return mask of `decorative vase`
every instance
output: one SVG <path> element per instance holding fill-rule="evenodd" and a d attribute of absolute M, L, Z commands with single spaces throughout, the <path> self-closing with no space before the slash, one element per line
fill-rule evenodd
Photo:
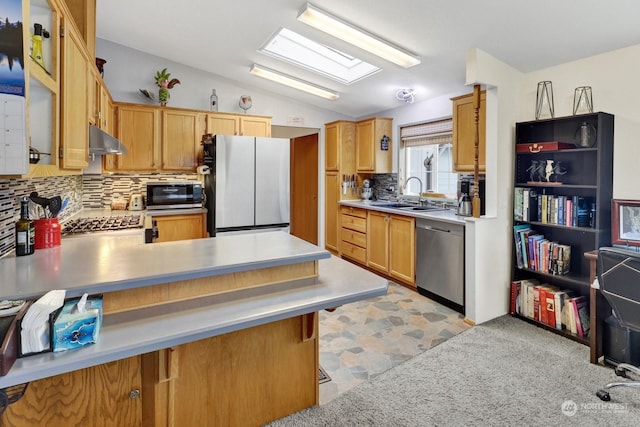
<path fill-rule="evenodd" d="M 542 81 L 538 83 L 537 89 L 536 106 L 535 119 L 538 120 L 542 118 L 554 118 L 554 105 L 553 96 L 552 81 Z"/>
<path fill-rule="evenodd" d="M 573 113 L 574 115 L 579 114 L 593 113 L 592 90 L 590 86 L 584 86 L 575 88 L 574 94 Z"/>
<path fill-rule="evenodd" d="M 212 93 L 210 97 L 210 110 L 213 111 L 217 112 L 218 110 L 218 97 L 215 89 L 212 89 Z"/>
<path fill-rule="evenodd" d="M 246 95 L 242 95 L 240 98 L 239 103 L 239 107 L 244 110 L 245 115 L 247 111 L 247 110 L 251 108 L 252 106 L 252 100 L 251 96 Z"/>

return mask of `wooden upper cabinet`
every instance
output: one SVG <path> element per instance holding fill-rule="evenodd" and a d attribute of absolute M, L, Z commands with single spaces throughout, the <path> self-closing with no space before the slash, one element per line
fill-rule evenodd
<path fill-rule="evenodd" d="M 360 121 L 356 123 L 356 166 L 358 172 L 369 173 L 390 173 L 392 170 L 392 144 L 391 140 L 392 132 L 392 118 L 380 118 L 376 117 Z"/>
<path fill-rule="evenodd" d="M 271 137 L 271 118 L 262 116 L 249 116 L 224 113 L 209 113 L 207 116 L 207 133 L 211 134 L 230 135 L 237 135 L 261 137 Z"/>
<path fill-rule="evenodd" d="M 115 168 L 120 171 L 143 171 L 154 170 L 160 166 L 158 157 L 160 145 L 160 112 L 158 108 L 148 106 L 126 105 L 118 105 L 117 110 L 117 136 L 128 150 L 128 154 L 117 156 Z"/>
<path fill-rule="evenodd" d="M 95 61 L 94 60 L 96 51 L 95 47 L 96 43 L 96 0 L 64 0 L 64 1 L 76 25 L 85 44 L 92 61 L 90 62 L 95 65 Z"/>
<path fill-rule="evenodd" d="M 354 159 L 355 153 L 355 126 L 354 122 L 346 121 L 338 121 L 325 124 L 325 170 L 330 171 L 340 171 L 340 173 L 355 174 L 355 169 Z"/>
<path fill-rule="evenodd" d="M 207 116 L 207 133 L 215 135 L 215 134 L 226 135 L 239 135 L 239 116 L 226 114 L 214 113 L 209 113 Z"/>
<path fill-rule="evenodd" d="M 474 172 L 475 146 L 475 114 L 473 102 L 473 94 L 467 94 L 456 98 L 452 98 L 453 104 L 453 167 L 455 172 Z M 482 90 L 480 99 L 479 132 L 479 172 L 484 173 L 486 170 L 485 152 L 486 106 L 486 92 Z"/>
<path fill-rule="evenodd" d="M 198 153 L 200 149 L 200 143 L 205 127 L 205 114 L 201 113 L 179 110 L 167 110 L 162 111 L 161 157 L 162 157 L 161 169 L 166 170 L 179 170 L 191 172 L 195 170 L 198 164 Z"/>
<path fill-rule="evenodd" d="M 62 67 L 61 98 L 61 114 L 60 167 L 67 169 L 81 169 L 88 167 L 88 118 L 90 109 L 88 104 L 89 70 L 87 66 L 88 59 L 84 52 L 84 42 L 73 25 L 63 20 L 64 32 L 61 42 Z"/>
<path fill-rule="evenodd" d="M 94 125 L 99 126 L 98 116 L 99 106 L 99 94 L 98 96 L 99 91 L 97 79 L 97 72 L 94 71 L 94 66 L 89 62 L 86 64 L 87 68 L 87 114 L 88 122 Z"/>
<path fill-rule="evenodd" d="M 246 136 L 265 137 L 271 137 L 271 118 L 266 117 L 254 116 L 245 116 L 241 115 L 239 118 L 239 123 L 240 135 Z"/>

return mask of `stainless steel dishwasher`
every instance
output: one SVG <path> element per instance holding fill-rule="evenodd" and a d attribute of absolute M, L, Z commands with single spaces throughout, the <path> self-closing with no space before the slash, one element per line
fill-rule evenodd
<path fill-rule="evenodd" d="M 418 292 L 455 310 L 464 314 L 464 225 L 428 219 L 418 218 L 416 222 L 417 238 L 416 261 L 416 278 Z"/>

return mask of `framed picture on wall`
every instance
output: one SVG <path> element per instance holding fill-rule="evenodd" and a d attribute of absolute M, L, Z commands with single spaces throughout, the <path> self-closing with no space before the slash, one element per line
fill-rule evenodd
<path fill-rule="evenodd" d="M 622 200 L 612 199 L 612 243 L 615 244 L 636 246 L 640 246 L 640 201 L 632 200 Z"/>

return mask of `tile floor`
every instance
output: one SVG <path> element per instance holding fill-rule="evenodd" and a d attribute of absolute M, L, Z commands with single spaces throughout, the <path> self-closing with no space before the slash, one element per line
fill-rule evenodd
<path fill-rule="evenodd" d="M 415 292 L 391 282 L 386 296 L 367 300 L 341 306 L 333 312 L 320 311 L 320 364 L 332 380 L 320 385 L 320 404 L 327 403 L 340 394 L 363 382 L 368 380 L 426 350 L 469 328 L 468 324 L 464 323 L 462 315 Z"/>

